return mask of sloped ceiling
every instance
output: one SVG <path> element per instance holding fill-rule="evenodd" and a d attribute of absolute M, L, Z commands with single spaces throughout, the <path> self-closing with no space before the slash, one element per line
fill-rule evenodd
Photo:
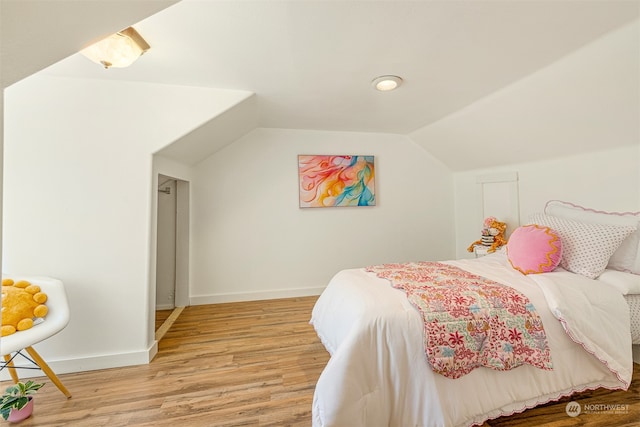
<path fill-rule="evenodd" d="M 90 1 L 27 0 L 2 0 L 0 5 L 0 82 L 4 88 L 76 52 L 92 41 L 96 41 L 112 33 L 135 23 L 177 2 L 178 0 L 131 1 L 127 0 Z"/>
<path fill-rule="evenodd" d="M 560 158 L 586 152 L 593 152 L 635 145 L 640 147 L 640 22 L 635 21 L 602 37 L 586 46 L 569 54 L 547 67 L 537 71 L 438 121 L 411 133 L 410 138 L 454 171 L 478 169 L 520 163 Z M 640 156 L 637 164 L 640 170 Z"/>
<path fill-rule="evenodd" d="M 569 0 L 533 1 L 233 1 L 183 0 L 139 22 L 135 26 L 151 45 L 151 50 L 130 68 L 105 70 L 76 53 L 43 71 L 50 75 L 80 78 L 140 81 L 254 92 L 250 108 L 234 109 L 233 123 L 239 123 L 243 110 L 247 112 L 246 121 L 260 127 L 415 134 L 441 120 L 553 63 L 610 32 L 638 19 L 640 2 L 634 1 L 573 1 Z M 88 11 L 66 9 L 62 14 L 50 9 L 49 16 L 65 15 L 65 33 L 60 36 L 70 52 L 96 39 L 86 31 L 76 31 L 73 22 L 83 21 Z M 171 148 L 172 156 L 180 158 L 181 145 L 192 162 L 195 143 L 199 147 L 223 132 L 225 141 L 234 139 L 230 133 L 210 123 L 207 131 L 196 132 Z M 400 75 L 405 81 L 398 91 L 383 93 L 373 90 L 369 82 L 383 73 Z M 123 2 L 125 10 L 140 4 L 160 4 L 164 7 L 167 2 Z M 48 1 L 43 3 L 82 3 Z"/>

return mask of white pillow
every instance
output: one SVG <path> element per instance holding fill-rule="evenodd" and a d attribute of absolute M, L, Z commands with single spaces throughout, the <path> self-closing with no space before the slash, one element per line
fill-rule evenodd
<path fill-rule="evenodd" d="M 606 269 L 597 279 L 599 281 L 616 289 L 624 295 L 640 295 L 640 275 L 633 274 L 610 269 Z"/>
<path fill-rule="evenodd" d="M 536 224 L 546 226 L 557 232 L 562 240 L 563 253 L 560 265 L 567 270 L 593 279 L 598 277 L 605 269 L 610 258 L 626 237 L 635 231 L 634 227 L 586 223 L 539 213 L 532 216 L 532 222 Z"/>
<path fill-rule="evenodd" d="M 546 214 L 567 219 L 571 219 L 583 222 L 601 224 L 631 226 L 636 228 L 636 232 L 628 236 L 610 258 L 607 268 L 628 272 L 636 274 L 640 274 L 640 212 L 628 212 L 622 213 L 598 211 L 570 203 L 556 200 L 548 201 L 543 212 Z"/>

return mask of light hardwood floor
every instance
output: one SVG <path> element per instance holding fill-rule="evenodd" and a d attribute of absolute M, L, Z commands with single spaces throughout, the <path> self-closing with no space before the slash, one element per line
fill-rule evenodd
<path fill-rule="evenodd" d="M 186 307 L 160 342 L 158 355 L 149 365 L 61 375 L 61 379 L 74 396 L 68 400 L 49 382 L 38 392 L 34 415 L 22 423 L 22 427 L 37 426 L 204 426 L 208 427 L 241 426 L 310 426 L 312 398 L 315 384 L 329 357 L 308 322 L 316 297 Z M 634 364 L 634 380 L 628 392 L 613 392 L 602 390 L 575 395 L 560 402 L 529 410 L 521 414 L 489 421 L 483 427 L 552 426 L 632 427 L 640 425 L 640 367 Z M 566 403 L 572 400 L 585 404 L 624 404 L 630 407 L 626 415 L 583 414 L 576 418 L 569 418 L 565 412 Z M 168 313 L 162 313 L 159 320 L 168 317 Z M 2 382 L 3 389 L 11 383 Z"/>

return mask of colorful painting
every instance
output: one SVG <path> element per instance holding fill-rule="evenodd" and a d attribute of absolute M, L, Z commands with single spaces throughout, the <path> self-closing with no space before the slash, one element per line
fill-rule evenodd
<path fill-rule="evenodd" d="M 298 155 L 300 207 L 375 206 L 374 167 L 374 156 L 312 155 Z"/>

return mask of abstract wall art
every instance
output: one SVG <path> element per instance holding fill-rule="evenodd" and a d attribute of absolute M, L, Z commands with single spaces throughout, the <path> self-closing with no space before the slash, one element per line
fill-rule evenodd
<path fill-rule="evenodd" d="M 375 206 L 376 202 L 374 181 L 375 175 L 374 156 L 364 155 L 298 155 L 299 192 L 299 203 L 301 208 L 314 207 L 367 206 Z"/>

